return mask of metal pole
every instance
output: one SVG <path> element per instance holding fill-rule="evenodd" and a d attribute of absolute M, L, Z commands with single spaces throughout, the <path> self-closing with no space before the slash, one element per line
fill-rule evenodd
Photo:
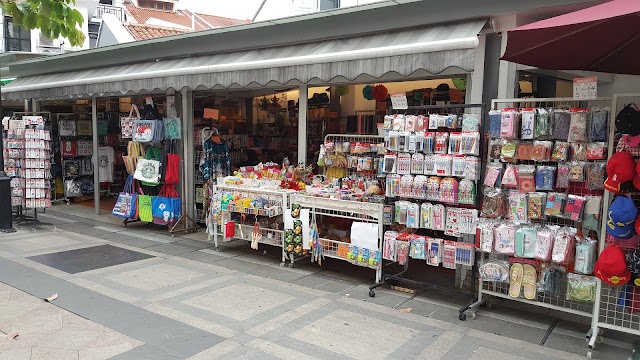
<path fill-rule="evenodd" d="M 299 90 L 299 100 L 298 129 L 298 154 L 297 163 L 299 163 L 294 165 L 302 164 L 306 165 L 307 157 L 307 124 L 308 102 L 308 85 L 300 85 Z"/>
<path fill-rule="evenodd" d="M 11 183 L 10 185 L 11 178 L 6 175 L 4 165 L 4 127 L 0 133 L 0 204 L 4 204 L 0 206 L 0 233 L 11 233 L 16 231 L 12 226 L 12 217 L 11 194 Z M 4 109 L 2 105 L 2 95 L 1 91 L 2 87 L 0 83 L 0 118 L 4 118 Z"/>
<path fill-rule="evenodd" d="M 100 169 L 99 160 L 99 148 L 97 118 L 97 98 L 92 96 L 92 126 L 93 148 L 93 153 L 94 189 L 94 200 L 95 214 L 100 216 L 100 190 L 99 173 Z"/>

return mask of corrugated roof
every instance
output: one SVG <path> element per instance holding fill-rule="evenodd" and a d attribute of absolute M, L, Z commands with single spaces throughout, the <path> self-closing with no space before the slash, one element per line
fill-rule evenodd
<path fill-rule="evenodd" d="M 174 35 L 182 34 L 189 31 L 184 29 L 171 28 L 142 24 L 126 24 L 125 27 L 131 34 L 136 40 L 143 40 Z"/>
<path fill-rule="evenodd" d="M 240 20 L 210 15 L 195 13 L 194 21 L 192 25 L 192 13 L 189 11 L 178 10 L 174 12 L 143 8 L 138 7 L 128 2 L 125 6 L 130 15 L 134 18 L 136 23 L 144 24 L 152 18 L 171 23 L 190 29 L 195 25 L 194 31 L 198 31 L 222 27 L 244 24 L 250 22 L 246 20 Z"/>

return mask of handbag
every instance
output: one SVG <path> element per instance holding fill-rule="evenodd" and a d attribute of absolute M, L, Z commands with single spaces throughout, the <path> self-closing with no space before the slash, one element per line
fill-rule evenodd
<path fill-rule="evenodd" d="M 91 121 L 87 120 L 78 120 L 76 126 L 76 131 L 78 136 L 91 136 L 92 134 L 92 126 Z"/>
<path fill-rule="evenodd" d="M 158 174 L 157 181 L 148 181 L 140 179 L 143 185 L 148 186 L 155 186 L 159 185 L 160 179 L 160 171 L 162 167 L 162 163 L 161 162 L 162 156 L 161 152 L 159 148 L 155 146 L 149 146 L 144 153 L 146 153 L 145 158 L 147 160 L 152 160 L 157 162 L 158 168 Z"/>
<path fill-rule="evenodd" d="M 137 162 L 139 158 L 144 156 L 144 151 L 140 143 L 135 142 L 133 141 L 129 141 L 127 149 L 127 155 L 122 156 L 123 161 L 128 174 L 130 175 L 134 175 L 137 166 Z"/>
<path fill-rule="evenodd" d="M 175 154 L 167 154 L 167 160 L 165 168 L 165 173 L 164 182 L 168 184 L 177 184 L 179 181 L 179 166 L 180 162 L 179 155 Z"/>
<path fill-rule="evenodd" d="M 164 126 L 164 124 L 162 120 L 153 120 L 155 123 L 154 133 L 153 138 L 151 142 L 157 143 L 163 141 L 165 137 Z"/>
<path fill-rule="evenodd" d="M 166 118 L 163 120 L 164 124 L 164 133 L 165 138 L 171 140 L 175 139 L 177 140 L 181 139 L 181 118 Z"/>
<path fill-rule="evenodd" d="M 112 211 L 113 215 L 129 219 L 134 218 L 136 214 L 137 210 L 136 202 L 137 198 L 137 194 L 133 193 L 133 180 L 132 176 L 129 176 L 126 181 L 122 192 L 119 193 L 116 203 Z"/>
<path fill-rule="evenodd" d="M 160 162 L 155 160 L 138 159 L 134 174 L 133 176 L 134 178 L 152 186 L 158 185 L 159 181 L 159 176 Z"/>
<path fill-rule="evenodd" d="M 155 120 L 135 120 L 134 127 L 133 140 L 138 142 L 147 143 L 151 142 L 155 139 L 157 123 L 159 123 Z"/>
<path fill-rule="evenodd" d="M 120 121 L 121 130 L 122 138 L 132 138 L 133 134 L 135 121 L 140 119 L 140 114 L 136 105 L 131 103 L 131 108 L 130 113 L 128 117 L 122 117 Z M 136 115 L 134 118 L 134 111 Z"/>
<path fill-rule="evenodd" d="M 152 197 L 152 205 L 153 223 L 160 225 L 167 225 L 179 219 L 175 217 L 176 213 L 175 204 L 176 203 L 174 199 L 179 198 L 175 188 L 171 185 L 164 184 L 159 194 L 160 195 Z"/>
<path fill-rule="evenodd" d="M 149 223 L 153 221 L 153 217 L 152 196 L 148 195 L 137 195 L 138 209 L 138 216 L 140 221 Z"/>

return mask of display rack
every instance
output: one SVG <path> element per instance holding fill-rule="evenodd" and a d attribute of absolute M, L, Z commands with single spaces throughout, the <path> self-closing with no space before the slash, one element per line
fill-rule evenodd
<path fill-rule="evenodd" d="M 36 226 L 42 224 L 37 217 L 38 209 L 45 209 L 51 206 L 51 193 L 55 191 L 51 181 L 51 166 L 54 160 L 52 154 L 50 129 L 47 129 L 51 114 L 47 112 L 15 112 L 8 121 L 8 131 L 4 141 L 5 170 L 8 176 L 12 178 L 11 185 L 12 189 L 11 200 L 11 205 L 13 209 L 14 219 L 19 227 L 22 223 L 31 223 L 31 229 L 35 231 Z M 27 214 L 29 209 L 33 209 L 33 215 Z M 25 119 L 26 115 L 30 119 Z"/>
<path fill-rule="evenodd" d="M 385 167 L 387 214 L 386 225 L 396 224 L 398 219 L 394 219 L 394 205 L 409 200 L 412 205 L 417 200 L 420 208 L 417 215 L 421 220 L 416 225 L 403 224 L 395 225 L 399 233 L 419 235 L 418 242 L 424 240 L 426 246 L 433 241 L 439 242 L 439 248 L 455 252 L 454 259 L 447 260 L 446 267 L 443 256 L 436 262 L 430 263 L 430 247 L 426 249 L 426 259 L 413 261 L 422 261 L 424 266 L 435 271 L 451 271 L 459 278 L 441 282 L 433 281 L 424 281 L 408 278 L 410 254 L 403 263 L 395 256 L 386 259 L 383 254 L 383 279 L 370 287 L 370 297 L 375 295 L 374 289 L 386 283 L 402 283 L 414 288 L 439 290 L 468 298 L 470 305 L 475 299 L 475 290 L 476 268 L 473 259 L 475 239 L 475 226 L 470 226 L 462 232 L 462 225 L 456 232 L 422 223 L 423 213 L 422 206 L 445 206 L 445 213 L 454 214 L 458 212 L 475 223 L 477 218 L 478 190 L 470 191 L 467 200 L 458 199 L 457 189 L 454 198 L 443 197 L 438 193 L 432 193 L 428 190 L 426 181 L 422 186 L 417 186 L 412 182 L 419 177 L 426 179 L 437 178 L 443 181 L 447 178 L 454 179 L 456 184 L 464 179 L 471 181 L 473 189 L 477 189 L 478 180 L 481 173 L 479 155 L 482 149 L 482 138 L 480 130 L 485 109 L 485 104 L 462 104 L 458 105 L 432 105 L 410 106 L 406 109 L 391 111 L 385 119 L 385 144 L 387 148 L 387 154 L 397 159 L 403 154 L 411 157 L 411 170 L 399 171 L 399 160 L 391 172 Z M 466 150 L 446 147 L 440 150 L 429 144 L 439 134 L 446 133 L 447 139 L 452 133 L 460 137 L 463 131 L 475 139 L 475 144 Z M 440 156 L 451 156 L 449 164 L 450 172 L 438 172 L 435 168 L 427 170 L 428 158 Z M 423 143 L 415 148 L 401 148 L 393 144 L 401 141 L 391 139 L 397 135 L 401 138 L 405 135 L 417 139 L 409 142 Z M 395 176 L 398 181 L 406 176 L 410 177 L 412 183 L 407 190 L 401 185 L 398 193 L 389 190 Z M 417 116 L 421 116 L 422 125 L 414 124 L 404 128 L 395 122 L 400 115 L 404 119 L 410 116 L 417 121 Z M 460 158 L 463 171 L 454 172 L 451 166 L 454 157 Z M 465 321 L 467 306 L 460 309 L 460 319 Z M 475 178 L 470 177 L 474 172 L 464 168 L 468 162 L 475 170 Z M 458 257 L 458 248 L 462 252 L 470 253 L 468 259 L 464 256 Z M 472 277 L 470 282 L 465 281 L 468 275 Z M 476 161 L 465 161 L 471 156 Z M 393 245 L 397 241 L 393 240 L 387 240 Z M 411 247 L 414 240 L 407 240 Z M 465 282 L 471 286 L 465 290 Z M 417 169 L 413 166 L 414 162 L 419 165 Z M 467 125 L 463 130 L 463 120 Z M 469 127 L 470 122 L 476 125 Z"/>
<path fill-rule="evenodd" d="M 378 225 L 378 231 L 377 248 L 372 250 L 381 251 L 382 238 L 383 232 L 383 204 L 324 198 L 299 194 L 291 194 L 291 204 L 298 204 L 302 208 L 310 209 L 310 216 L 312 219 L 316 216 L 322 216 L 347 219 L 367 223 L 374 223 Z M 340 248 L 348 248 L 350 244 L 343 242 L 320 237 L 320 242 L 322 246 L 321 256 L 350 262 L 356 264 L 357 263 L 346 258 L 346 253 L 341 251 Z M 375 282 L 379 282 L 382 278 L 382 267 L 378 266 L 376 269 Z M 294 260 L 291 259 L 293 265 Z"/>
<path fill-rule="evenodd" d="M 604 341 L 602 337 L 604 329 L 614 330 L 638 336 L 640 332 L 640 313 L 630 311 L 620 304 L 621 291 L 625 288 L 621 286 L 614 286 L 598 281 L 596 292 L 596 305 L 593 312 L 592 325 L 587 335 L 588 347 L 587 357 L 590 359 L 596 343 Z M 613 94 L 611 120 L 609 126 L 608 159 L 615 153 L 621 134 L 616 131 L 614 121 L 615 117 L 627 104 L 640 103 L 640 93 L 626 93 L 622 94 Z M 635 235 L 631 240 L 619 240 L 609 236 L 600 238 L 598 252 L 602 252 L 607 245 L 614 244 L 620 246 L 627 255 L 638 247 L 639 235 Z M 608 209 L 613 197 L 609 191 L 605 191 L 603 199 L 604 208 Z M 630 194 L 637 206 L 640 198 L 640 192 L 636 190 Z M 603 217 L 601 233 L 605 235 L 607 217 Z M 640 157 L 640 153 L 631 152 L 637 162 Z M 631 292 L 635 292 L 637 288 L 631 283 Z"/>
<path fill-rule="evenodd" d="M 348 177 L 352 179 L 358 178 L 363 178 L 368 180 L 375 179 L 383 175 L 379 170 L 379 164 L 381 159 L 384 155 L 384 137 L 375 135 L 358 135 L 336 134 L 329 134 L 325 136 L 324 147 L 326 155 L 332 157 L 343 157 L 346 162 L 348 156 L 355 156 L 369 158 L 371 159 L 371 167 L 368 167 L 364 170 L 358 169 L 357 162 L 353 164 L 346 163 L 346 167 L 334 166 L 339 162 L 334 159 L 334 163 L 330 165 L 325 162 L 323 169 L 323 175 L 328 178 L 341 178 Z M 354 151 L 356 146 L 350 146 L 359 143 L 375 145 L 375 148 L 360 152 Z M 333 144 L 333 149 L 327 149 L 327 144 Z"/>
<path fill-rule="evenodd" d="M 509 291 L 510 283 L 479 280 L 478 297 L 477 301 L 469 306 L 466 310 L 474 316 L 479 307 L 485 305 L 490 298 L 498 298 L 525 303 L 535 306 L 551 309 L 579 316 L 591 317 L 594 307 L 592 303 L 566 299 L 567 287 L 566 275 L 564 275 L 558 296 L 552 296 L 536 289 L 534 299 L 526 299 L 522 293 L 517 297 L 510 296 Z M 614 115 L 611 111 L 611 98 L 599 98 L 587 101 L 578 101 L 571 98 L 522 98 L 520 99 L 502 99 L 492 100 L 491 109 L 498 110 L 509 108 L 523 109 L 528 108 L 550 108 L 554 109 L 585 108 L 608 108 L 610 120 Z M 536 276 L 540 275 L 541 267 L 548 265 L 552 261 L 547 261 L 497 254 L 492 248 L 492 253 L 478 251 L 478 266 L 481 267 L 486 261 L 505 260 L 510 263 L 520 263 L 533 265 L 536 270 Z M 566 188 L 559 189 L 555 187 L 552 191 L 534 189 L 549 194 L 553 192 L 576 195 L 585 197 L 602 196 L 604 190 L 589 190 L 583 181 L 575 181 L 571 180 Z M 566 226 L 581 229 L 581 218 L 575 221 L 565 217 L 544 215 L 544 204 L 542 204 L 543 215 L 541 219 L 529 219 L 529 224 Z M 512 164 L 557 166 L 566 162 L 519 160 L 515 160 Z M 487 167 L 491 164 L 498 164 L 499 160 L 491 160 L 490 151 L 487 151 Z M 597 214 L 603 218 L 602 201 Z M 547 140 L 567 142 L 567 139 L 561 140 L 546 137 Z M 595 231 L 599 240 L 603 237 L 603 233 Z M 517 132 L 519 139 L 521 130 L 518 125 Z M 507 191 L 506 187 L 502 186 L 503 191 Z M 485 148 L 489 150 L 491 143 Z M 609 128 L 613 127 L 611 122 Z M 603 163 L 604 159 L 598 162 Z"/>
<path fill-rule="evenodd" d="M 230 193 L 241 198 L 263 198 L 267 200 L 267 204 L 265 208 L 255 209 L 248 207 L 244 207 L 216 204 L 217 209 L 214 209 L 222 215 L 219 218 L 229 220 L 231 213 L 239 214 L 248 220 L 248 224 L 236 224 L 236 230 L 233 239 L 252 241 L 251 235 L 253 230 L 253 226 L 250 217 L 253 217 L 256 222 L 260 217 L 264 217 L 272 219 L 281 217 L 288 205 L 288 192 L 281 190 L 270 190 L 231 185 L 214 185 L 213 192 L 225 192 Z M 268 245 L 279 246 L 282 250 L 282 263 L 284 264 L 287 258 L 283 246 L 282 248 L 283 231 L 279 229 L 269 229 L 261 226 L 262 239 L 258 243 Z M 216 250 L 220 251 L 218 240 L 220 233 L 218 228 L 221 224 L 216 221 L 210 224 L 209 234 L 212 235 Z M 280 224 L 283 220 L 275 220 Z M 229 241 L 232 239 L 223 239 L 223 241 Z"/>

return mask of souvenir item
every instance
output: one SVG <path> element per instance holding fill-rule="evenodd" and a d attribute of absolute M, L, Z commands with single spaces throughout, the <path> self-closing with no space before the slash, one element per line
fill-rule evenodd
<path fill-rule="evenodd" d="M 570 164 L 560 164 L 558 165 L 556 183 L 556 187 L 562 189 L 567 189 L 569 186 L 569 175 L 571 168 Z"/>
<path fill-rule="evenodd" d="M 76 132 L 78 136 L 91 136 L 92 134 L 91 120 L 78 120 L 76 123 Z"/>
<path fill-rule="evenodd" d="M 502 152 L 502 141 L 498 139 L 495 139 L 491 141 L 490 151 L 489 155 L 491 160 L 500 160 L 500 156 Z"/>
<path fill-rule="evenodd" d="M 550 114 L 546 109 L 540 108 L 536 108 L 536 118 L 534 132 L 534 138 L 538 139 L 542 139 L 547 138 L 551 135 Z"/>
<path fill-rule="evenodd" d="M 490 187 L 498 186 L 498 180 L 500 176 L 502 169 L 502 165 L 500 164 L 487 164 L 486 168 L 486 172 L 485 176 L 484 185 Z"/>
<path fill-rule="evenodd" d="M 586 164 L 586 183 L 587 189 L 592 190 L 604 190 L 605 173 L 606 163 L 604 162 L 594 162 Z"/>
<path fill-rule="evenodd" d="M 571 162 L 570 164 L 569 179 L 570 181 L 577 182 L 582 182 L 585 180 L 584 175 L 584 169 L 585 163 L 583 162 Z"/>
<path fill-rule="evenodd" d="M 434 220 L 433 225 L 433 229 L 436 230 L 444 231 L 445 230 L 446 218 L 446 213 L 444 205 L 438 204 L 437 204 L 433 206 Z"/>
<path fill-rule="evenodd" d="M 459 204 L 475 204 L 476 198 L 476 187 L 475 182 L 468 179 L 464 179 L 459 182 L 458 188 L 459 192 L 458 199 Z"/>
<path fill-rule="evenodd" d="M 608 132 L 609 114 L 608 108 L 603 109 L 599 108 L 592 109 L 591 123 L 589 129 L 589 137 L 591 141 L 606 141 L 608 136 Z"/>
<path fill-rule="evenodd" d="M 553 142 L 549 141 L 534 141 L 534 145 L 532 157 L 532 160 L 542 162 L 550 161 L 551 157 L 551 154 L 553 146 Z"/>
<path fill-rule="evenodd" d="M 421 220 L 420 226 L 421 228 L 432 229 L 433 229 L 433 205 L 430 203 L 423 203 L 421 206 L 421 217 L 420 222 Z"/>
<path fill-rule="evenodd" d="M 554 190 L 555 182 L 555 176 L 556 168 L 551 166 L 538 166 L 536 169 L 536 190 L 545 190 L 549 191 Z"/>
<path fill-rule="evenodd" d="M 563 141 L 567 141 L 569 136 L 571 119 L 571 113 L 565 110 L 554 109 L 552 115 L 553 113 L 552 135 L 553 139 Z"/>
<path fill-rule="evenodd" d="M 509 255 L 513 255 L 515 251 L 515 233 L 516 229 L 514 225 L 510 224 L 502 224 L 495 228 L 494 241 L 494 249 L 497 253 Z"/>
<path fill-rule="evenodd" d="M 424 172 L 424 155 L 422 154 L 416 153 L 411 156 L 411 173 L 414 174 L 423 174 Z"/>
<path fill-rule="evenodd" d="M 584 143 L 571 143 L 571 147 L 572 151 L 571 158 L 572 161 L 585 161 L 587 158 L 587 145 Z"/>
<path fill-rule="evenodd" d="M 537 228 L 532 226 L 526 226 L 519 228 L 516 232 L 515 256 L 523 258 L 534 258 L 535 254 L 535 249 L 537 233 Z"/>
<path fill-rule="evenodd" d="M 558 232 L 554 240 L 554 244 L 553 246 L 551 260 L 555 263 L 562 265 L 566 265 L 573 260 L 573 256 L 575 245 L 574 246 L 575 233 L 576 229 L 568 228 L 561 228 Z"/>
<path fill-rule="evenodd" d="M 518 146 L 517 155 L 517 159 L 523 161 L 528 161 L 533 160 L 533 155 L 534 147 L 533 143 L 529 142 L 530 143 L 520 143 Z"/>
<path fill-rule="evenodd" d="M 482 252 L 486 253 L 490 253 L 493 251 L 494 237 L 494 229 L 492 224 L 484 219 L 481 219 L 482 222 L 478 224 L 476 233 L 478 238 L 477 240 L 478 244 L 478 249 Z"/>
<path fill-rule="evenodd" d="M 596 289 L 597 283 L 595 278 L 588 276 L 569 273 L 567 275 L 567 287 L 566 300 L 588 302 L 594 302 L 596 294 Z"/>
<path fill-rule="evenodd" d="M 428 265 L 435 266 L 439 266 L 442 260 L 443 256 L 443 239 L 431 238 L 428 241 L 428 255 L 426 261 Z"/>
<path fill-rule="evenodd" d="M 552 159 L 552 161 L 562 162 L 567 161 L 568 157 L 569 149 L 570 144 L 566 142 L 560 142 L 560 141 L 555 143 L 551 159 Z"/>
<path fill-rule="evenodd" d="M 488 218 L 499 218 L 505 215 L 505 206 L 504 193 L 499 189 L 485 189 L 483 196 L 481 216 Z"/>
<path fill-rule="evenodd" d="M 158 184 L 159 182 L 160 162 L 155 160 L 138 159 L 136 169 L 134 175 L 135 179 L 143 181 L 147 183 Z"/>
<path fill-rule="evenodd" d="M 518 183 L 516 166 L 511 164 L 507 164 L 506 168 L 502 177 L 501 182 L 502 186 L 513 188 L 517 188 L 518 187 Z"/>
<path fill-rule="evenodd" d="M 501 120 L 500 137 L 506 139 L 513 139 L 517 137 L 517 131 L 519 123 L 519 114 L 516 109 L 503 109 L 501 112 Z"/>
<path fill-rule="evenodd" d="M 595 262 L 596 246 L 596 242 L 588 239 L 586 239 L 577 245 L 576 248 L 575 260 L 574 271 L 581 274 L 592 274 Z"/>
<path fill-rule="evenodd" d="M 58 123 L 58 132 L 60 136 L 77 136 L 76 120 L 60 120 Z"/>
<path fill-rule="evenodd" d="M 396 248 L 396 238 L 398 233 L 394 231 L 386 231 L 384 235 L 384 243 L 382 256 L 385 260 L 396 261 L 397 257 Z"/>
<path fill-rule="evenodd" d="M 509 194 L 508 200 L 509 204 L 508 210 L 509 220 L 516 223 L 521 223 L 528 222 L 527 203 L 527 194 L 522 194 L 514 191 Z"/>
<path fill-rule="evenodd" d="M 522 111 L 521 134 L 520 139 L 533 139 L 534 137 L 535 122 L 536 114 L 534 109 L 528 108 L 530 109 L 523 109 Z"/>
<path fill-rule="evenodd" d="M 587 230 L 600 231 L 600 212 L 602 197 L 600 196 L 594 196 L 586 199 L 584 207 L 583 222 L 583 230 Z"/>
<path fill-rule="evenodd" d="M 137 194 L 134 193 L 133 188 L 133 179 L 130 175 L 126 181 L 122 192 L 118 196 L 116 203 L 112 211 L 113 215 L 125 218 L 133 218 L 136 213 L 136 204 Z"/>
<path fill-rule="evenodd" d="M 480 125 L 480 121 L 477 115 L 473 114 L 465 114 L 463 115 L 462 126 L 462 131 L 465 132 L 475 132 L 479 131 Z"/>
<path fill-rule="evenodd" d="M 635 160 L 630 152 L 621 151 L 613 154 L 607 162 L 606 168 L 607 178 L 604 183 L 605 189 L 616 194 L 620 194 L 623 189 L 622 184 L 633 179 L 635 174 L 635 169 L 636 165 Z"/>
<path fill-rule="evenodd" d="M 543 193 L 529 193 L 528 196 L 528 205 L 527 203 L 528 217 L 530 219 L 542 219 L 544 215 L 544 209 L 546 205 L 546 193 Z"/>
<path fill-rule="evenodd" d="M 498 110 L 491 110 L 489 113 L 489 134 L 491 138 L 496 138 L 500 137 L 501 121 L 502 116 L 500 111 Z"/>
<path fill-rule="evenodd" d="M 549 261 L 550 259 L 551 253 L 556 232 L 556 230 L 549 227 L 545 227 L 547 228 L 540 229 L 537 233 L 535 250 L 535 254 L 534 258 L 543 261 Z"/>
<path fill-rule="evenodd" d="M 568 137 L 568 142 L 584 142 L 588 141 L 587 130 L 587 126 L 588 120 L 590 113 L 590 109 L 578 108 L 572 108 L 570 111 L 570 127 Z"/>
<path fill-rule="evenodd" d="M 411 258 L 423 260 L 426 259 L 426 239 L 422 237 L 421 237 L 411 241 L 409 257 L 410 256 Z"/>
<path fill-rule="evenodd" d="M 495 260 L 493 261 L 489 261 L 482 264 L 479 269 L 479 276 L 482 281 L 501 282 L 505 283 L 509 281 L 509 263 L 506 261 Z"/>
<path fill-rule="evenodd" d="M 606 147 L 605 143 L 599 142 L 595 142 L 597 143 L 589 143 L 587 144 L 587 148 L 586 159 L 589 160 L 601 160 L 605 159 Z"/>
<path fill-rule="evenodd" d="M 566 194 L 558 193 L 548 193 L 547 198 L 545 209 L 545 214 L 551 216 L 560 216 L 562 213 L 566 199 Z"/>
<path fill-rule="evenodd" d="M 536 188 L 535 171 L 535 167 L 527 165 L 520 165 L 517 170 L 518 174 L 518 186 L 519 192 L 523 193 L 527 193 L 534 192 Z"/>
<path fill-rule="evenodd" d="M 512 141 L 507 141 L 502 144 L 501 151 L 501 160 L 504 162 L 513 162 L 516 157 L 517 147 L 518 142 L 514 140 L 510 140 Z"/>
<path fill-rule="evenodd" d="M 121 134 L 123 139 L 130 139 L 133 137 L 134 127 L 135 122 L 141 118 L 137 107 L 135 104 L 131 104 L 131 109 L 128 117 L 122 117 L 120 121 L 121 130 Z"/>

